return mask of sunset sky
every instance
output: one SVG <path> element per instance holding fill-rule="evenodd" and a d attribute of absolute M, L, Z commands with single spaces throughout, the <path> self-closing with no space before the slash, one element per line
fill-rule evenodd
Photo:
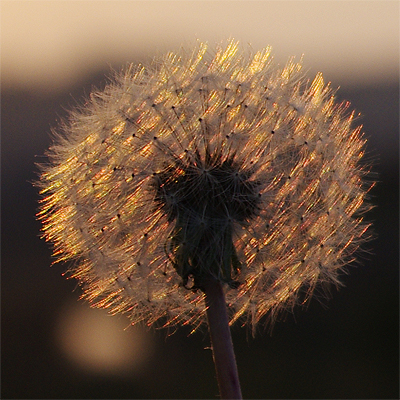
<path fill-rule="evenodd" d="M 304 65 L 312 72 L 323 71 L 328 80 L 340 79 L 340 84 L 346 82 L 357 84 L 366 80 L 388 81 L 398 74 L 399 35 L 399 3 L 394 1 L 168 1 L 2 1 L 1 24 L 2 71 L 3 83 L 26 86 L 44 86 L 47 90 L 61 88 L 83 74 L 95 69 L 108 69 L 128 62 L 142 60 L 168 50 L 175 50 L 181 45 L 189 45 L 197 39 L 213 43 L 230 38 L 238 39 L 245 45 L 250 44 L 254 51 L 271 44 L 276 61 L 285 63 L 290 56 L 300 57 L 304 54 Z"/>

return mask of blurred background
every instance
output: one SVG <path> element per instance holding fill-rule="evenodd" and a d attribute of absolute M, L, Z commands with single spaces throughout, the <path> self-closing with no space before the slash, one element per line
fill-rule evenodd
<path fill-rule="evenodd" d="M 299 309 L 276 324 L 271 336 L 261 330 L 254 340 L 250 332 L 237 325 L 232 330 L 244 398 L 399 398 L 399 262 L 398 208 L 399 136 L 399 3 L 395 1 L 287 1 L 193 1 L 189 2 L 151 1 L 1 1 L 2 258 L 2 335 L 2 398 L 114 398 L 217 398 L 218 391 L 206 329 L 191 336 L 185 327 L 174 332 L 130 326 L 125 316 L 111 316 L 80 301 L 77 283 L 63 279 L 64 265 L 51 266 L 51 248 L 39 238 L 40 225 L 35 219 L 39 195 L 31 183 L 37 176 L 36 163 L 45 161 L 43 155 L 50 142 L 50 130 L 95 87 L 102 88 L 111 69 L 119 69 L 128 62 L 146 61 L 157 55 L 189 45 L 198 39 L 212 43 L 233 37 L 256 50 L 271 44 L 276 62 L 283 64 L 294 54 L 298 59 L 304 53 L 304 64 L 310 76 L 321 70 L 334 88 L 340 86 L 338 100 L 349 100 L 361 116 L 359 120 L 369 140 L 367 159 L 374 162 L 379 182 L 371 194 L 376 208 L 367 216 L 374 224 L 375 240 L 368 244 L 369 252 L 362 257 L 362 265 L 348 268 L 349 274 L 342 277 L 346 286 L 338 292 L 333 289 L 331 301 L 313 299 L 306 311 Z"/>

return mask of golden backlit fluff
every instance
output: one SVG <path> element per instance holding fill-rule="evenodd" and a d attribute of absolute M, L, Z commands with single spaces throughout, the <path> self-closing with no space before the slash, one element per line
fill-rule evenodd
<path fill-rule="evenodd" d="M 213 50 L 201 43 L 193 50 L 169 53 L 147 65 L 131 65 L 115 77 L 104 91 L 92 93 L 84 105 L 70 113 L 69 119 L 55 132 L 55 141 L 49 151 L 49 164 L 43 165 L 40 181 L 42 200 L 39 214 L 45 239 L 53 243 L 56 261 L 73 261 L 68 275 L 77 278 L 83 289 L 83 296 L 96 306 L 127 314 L 133 323 L 144 321 L 149 325 L 162 318 L 165 325 L 189 324 L 196 328 L 206 319 L 202 282 L 210 276 L 223 282 L 231 323 L 241 319 L 254 327 L 265 314 L 274 320 L 278 311 L 306 301 L 320 282 L 339 284 L 338 275 L 344 265 L 352 261 L 354 253 L 364 240 L 368 224 L 363 222 L 362 214 L 370 207 L 364 203 L 370 185 L 364 181 L 368 171 L 361 166 L 365 143 L 359 127 L 353 127 L 354 113 L 350 112 L 348 103 L 336 104 L 332 91 L 319 72 L 311 83 L 305 79 L 301 64 L 290 60 L 284 68 L 272 65 L 269 47 L 251 55 L 242 53 L 238 44 L 232 41 Z"/>

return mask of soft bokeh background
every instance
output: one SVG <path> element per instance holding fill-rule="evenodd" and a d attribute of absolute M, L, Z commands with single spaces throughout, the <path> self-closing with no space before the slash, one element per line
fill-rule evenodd
<path fill-rule="evenodd" d="M 2 215 L 2 398 L 216 398 L 218 393 L 206 329 L 190 336 L 187 328 L 174 333 L 130 326 L 124 316 L 111 317 L 78 301 L 79 291 L 75 283 L 62 278 L 63 265 L 51 266 L 50 248 L 39 238 L 40 225 L 35 219 L 38 195 L 30 183 L 37 178 L 35 163 L 44 160 L 43 153 L 50 143 L 49 130 L 95 86 L 101 88 L 111 67 L 117 69 L 128 62 L 146 61 L 152 56 L 190 44 L 197 38 L 212 43 L 232 37 L 256 49 L 272 44 L 277 62 L 284 63 L 292 55 L 299 57 L 304 53 L 304 63 L 311 76 L 320 69 L 334 87 L 341 86 L 337 97 L 351 101 L 370 140 L 367 158 L 374 161 L 379 183 L 372 193 L 375 210 L 368 216 L 374 223 L 377 238 L 369 244 L 370 252 L 363 259 L 363 266 L 349 268 L 350 274 L 343 277 L 345 286 L 328 301 L 313 299 L 307 311 L 299 310 L 277 324 L 271 336 L 261 331 L 254 340 L 244 328 L 234 327 L 233 335 L 244 396 L 248 398 L 398 398 L 398 303 L 398 244 L 399 3 L 386 1 L 263 2 L 241 1 L 198 2 L 66 1 L 1 1 Z"/>

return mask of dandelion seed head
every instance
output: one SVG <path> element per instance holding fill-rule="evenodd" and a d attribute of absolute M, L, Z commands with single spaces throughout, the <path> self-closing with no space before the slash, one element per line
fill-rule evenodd
<path fill-rule="evenodd" d="M 335 104 L 334 94 L 319 72 L 311 83 L 304 78 L 301 64 L 292 60 L 283 68 L 273 65 L 269 47 L 252 55 L 241 54 L 239 44 L 232 41 L 211 51 L 202 43 L 191 52 L 170 53 L 148 65 L 128 66 L 101 92 L 93 92 L 84 106 L 70 113 L 69 119 L 56 133 L 56 139 L 49 151 L 49 164 L 42 167 L 40 184 L 43 197 L 38 217 L 42 220 L 44 237 L 53 244 L 56 261 L 75 261 L 68 274 L 81 282 L 84 297 L 97 306 L 128 314 L 134 324 L 142 320 L 151 325 L 163 317 L 166 325 L 189 324 L 196 328 L 206 319 L 202 283 L 211 277 L 223 283 L 232 323 L 242 318 L 254 326 L 268 313 L 273 320 L 279 311 L 308 299 L 319 282 L 340 283 L 339 274 L 365 239 L 368 224 L 363 221 L 363 213 L 369 208 L 365 201 L 369 187 L 365 180 L 367 172 L 361 164 L 365 144 L 360 127 L 353 127 L 354 116 L 347 103 Z"/>

